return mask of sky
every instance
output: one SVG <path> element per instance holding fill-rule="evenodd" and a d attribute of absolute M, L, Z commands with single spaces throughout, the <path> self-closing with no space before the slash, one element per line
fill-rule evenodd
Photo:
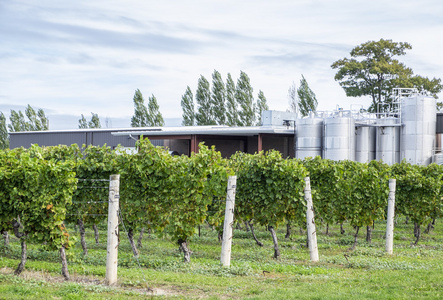
<path fill-rule="evenodd" d="M 229 72 L 236 82 L 242 70 L 248 75 L 256 97 L 260 89 L 264 94 L 271 110 L 285 110 L 289 108 L 288 89 L 294 83 L 298 88 L 302 73 L 318 99 L 318 110 L 333 110 L 338 106 L 348 109 L 369 106 L 370 98 L 348 98 L 334 77 L 336 71 L 330 67 L 334 61 L 347 57 L 354 47 L 363 43 L 383 39 L 411 43 L 412 49 L 399 59 L 419 75 L 431 78 L 443 78 L 443 4 L 440 0 L 402 1 L 294 0 L 223 0 L 169 0 L 160 1 L 138 0 L 81 0 L 71 1 L 49 0 L 1 0 L 0 5 L 0 111 L 8 117 L 11 109 L 22 110 L 29 104 L 34 108 L 43 108 L 49 120 L 49 129 L 76 129 L 82 113 L 89 120 L 92 112 L 98 114 L 103 127 L 121 128 L 130 127 L 130 119 L 134 112 L 133 97 L 136 89 L 140 89 L 146 101 L 150 96 L 155 95 L 167 126 L 180 126 L 182 112 L 180 101 L 188 85 L 195 95 L 198 79 L 202 75 L 211 82 L 213 70 L 219 71 L 225 80 Z"/>

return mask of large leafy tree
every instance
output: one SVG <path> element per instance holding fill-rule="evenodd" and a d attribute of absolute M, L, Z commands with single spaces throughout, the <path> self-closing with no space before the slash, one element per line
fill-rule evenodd
<path fill-rule="evenodd" d="M 133 99 L 134 105 L 134 114 L 132 118 L 131 119 L 131 127 L 144 127 L 148 126 L 148 111 L 144 103 L 144 99 L 142 94 L 140 90 L 138 88 L 135 92 Z"/>
<path fill-rule="evenodd" d="M 240 109 L 238 113 L 239 119 L 238 126 L 253 126 L 255 123 L 255 107 L 253 93 L 253 89 L 250 83 L 250 80 L 248 76 L 245 72 L 241 71 L 240 77 L 237 82 L 235 97 Z"/>
<path fill-rule="evenodd" d="M 407 67 L 395 57 L 405 55 L 407 50 L 413 47 L 408 43 L 381 39 L 378 41 L 369 41 L 358 46 L 350 51 L 351 58 L 345 58 L 338 60 L 330 66 L 337 71 L 335 78 L 343 88 L 348 96 L 354 97 L 369 96 L 373 99 L 369 110 L 373 112 L 377 112 L 381 111 L 380 103 L 388 103 L 393 100 L 391 98 L 392 89 L 396 87 L 413 87 L 429 93 L 437 99 L 437 93 L 442 90 L 441 80 L 435 78 L 431 80 L 427 78 L 416 75 L 414 76 L 412 69 Z"/>
<path fill-rule="evenodd" d="M 220 125 L 224 125 L 226 121 L 226 109 L 225 105 L 226 93 L 225 85 L 222 78 L 220 73 L 215 69 L 212 75 L 212 89 L 211 100 L 215 119 L 216 123 Z"/>
<path fill-rule="evenodd" d="M 238 107 L 235 96 L 235 93 L 236 89 L 235 84 L 230 73 L 229 72 L 227 76 L 226 87 L 226 125 L 231 126 L 237 126 L 239 122 L 238 117 L 238 111 L 237 107 Z"/>
<path fill-rule="evenodd" d="M 9 137 L 7 128 L 6 123 L 6 118 L 2 112 L 0 112 L 0 149 L 5 149 L 9 148 Z"/>
<path fill-rule="evenodd" d="M 164 120 L 161 113 L 159 109 L 159 106 L 156 98 L 153 94 L 148 100 L 148 126 L 164 126 Z"/>
<path fill-rule="evenodd" d="M 262 126 L 262 113 L 267 110 L 269 110 L 269 108 L 267 104 L 267 100 L 263 92 L 263 91 L 260 90 L 258 94 L 258 97 L 256 107 L 256 117 L 257 121 L 256 125 L 260 126 L 261 124 Z"/>
<path fill-rule="evenodd" d="M 198 105 L 196 116 L 196 125 L 215 125 L 216 123 L 213 112 L 213 108 L 211 106 L 211 96 L 210 85 L 207 79 L 202 75 L 201 76 L 198 81 L 198 85 L 196 93 L 196 101 Z"/>
<path fill-rule="evenodd" d="M 193 94 L 189 86 L 187 86 L 185 93 L 182 97 L 181 101 L 181 105 L 183 112 L 182 116 L 183 118 L 182 125 L 185 126 L 194 126 L 195 124 L 195 110 L 194 105 Z"/>
<path fill-rule="evenodd" d="M 311 90 L 306 80 L 302 74 L 302 78 L 300 81 L 300 86 L 297 90 L 298 100 L 298 105 L 300 113 L 303 117 L 308 115 L 310 110 L 311 111 L 315 112 L 318 104 L 315 93 Z"/>

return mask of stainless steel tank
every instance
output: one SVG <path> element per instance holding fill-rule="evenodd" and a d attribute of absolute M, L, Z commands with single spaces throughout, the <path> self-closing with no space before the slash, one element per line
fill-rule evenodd
<path fill-rule="evenodd" d="M 375 159 L 376 153 L 376 128 L 372 126 L 373 122 L 364 121 L 366 122 L 358 122 L 361 124 L 356 126 L 356 131 L 355 160 L 358 162 L 366 163 L 370 161 Z"/>
<path fill-rule="evenodd" d="M 401 120 L 403 124 L 401 138 L 401 160 L 405 159 L 408 162 L 412 164 L 427 165 L 432 162 L 432 158 L 433 150 L 436 145 L 436 101 L 434 98 L 419 94 L 415 94 L 415 95 L 401 99 Z"/>
<path fill-rule="evenodd" d="M 309 116 L 301 119 L 297 119 L 296 124 L 296 158 L 303 159 L 307 157 L 313 157 L 322 155 L 322 149 L 323 127 L 324 123 L 323 118 L 316 117 L 313 112 Z"/>
<path fill-rule="evenodd" d="M 381 160 L 389 165 L 392 165 L 400 162 L 400 123 L 398 118 L 389 117 L 377 119 L 376 146 L 376 160 Z"/>
<path fill-rule="evenodd" d="M 324 145 L 323 158 L 339 161 L 340 160 L 355 160 L 355 121 L 350 112 L 339 110 L 329 117 L 325 119 L 324 132 Z"/>

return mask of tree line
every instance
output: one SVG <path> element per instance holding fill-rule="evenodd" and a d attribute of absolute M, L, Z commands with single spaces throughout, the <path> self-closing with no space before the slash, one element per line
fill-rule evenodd
<path fill-rule="evenodd" d="M 215 70 L 212 74 L 212 87 L 207 79 L 202 74 L 198 80 L 197 89 L 195 93 L 195 99 L 190 87 L 188 85 L 181 99 L 182 115 L 183 119 L 182 124 L 184 126 L 216 125 L 239 126 L 251 126 L 260 125 L 262 112 L 269 109 L 266 98 L 262 90 L 259 91 L 256 99 L 254 99 L 253 90 L 249 77 L 245 72 L 241 71 L 236 85 L 230 73 L 227 74 L 226 84 L 223 80 L 219 71 Z"/>
<path fill-rule="evenodd" d="M 406 88 L 414 88 L 438 99 L 438 95 L 443 89 L 440 78 L 430 78 L 414 74 L 413 70 L 398 60 L 398 56 L 404 56 L 413 47 L 408 43 L 381 39 L 377 41 L 368 41 L 353 48 L 350 52 L 350 58 L 345 57 L 332 63 L 331 68 L 337 71 L 334 78 L 344 90 L 348 97 L 371 97 L 371 104 L 366 110 L 375 113 L 383 112 L 390 108 L 393 98 L 393 89 L 397 87 Z M 252 126 L 260 125 L 262 112 L 269 109 L 264 93 L 260 89 L 255 99 L 249 77 L 245 72 L 241 71 L 236 84 L 229 72 L 224 83 L 220 73 L 216 69 L 212 74 L 212 85 L 202 74 L 198 80 L 195 96 L 188 85 L 181 99 L 182 115 L 182 126 L 205 125 Z M 11 110 L 10 119 L 10 124 L 6 125 L 6 117 L 0 111 L 0 149 L 9 148 L 8 132 L 48 130 L 48 120 L 43 109 L 34 110 L 29 104 L 24 112 Z M 146 105 L 142 94 L 138 88 L 133 96 L 134 114 L 131 120 L 131 127 L 164 126 L 164 121 L 156 98 L 153 94 L 149 97 Z M 318 103 L 315 93 L 311 90 L 303 74 L 298 89 L 293 82 L 288 91 L 289 110 L 298 113 L 303 117 L 308 115 L 310 111 L 316 111 Z M 92 116 L 89 122 L 82 113 L 78 128 L 102 128 L 98 114 L 91 112 Z M 443 102 L 437 102 L 437 109 L 443 109 Z"/>

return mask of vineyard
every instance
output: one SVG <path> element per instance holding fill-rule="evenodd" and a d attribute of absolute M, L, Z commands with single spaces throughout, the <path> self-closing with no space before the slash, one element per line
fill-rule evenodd
<path fill-rule="evenodd" d="M 14 272 L 18 275 L 26 270 L 27 258 L 45 256 L 51 264 L 61 263 L 61 273 L 67 280 L 71 278 L 70 267 L 77 271 L 79 265 L 104 265 L 106 254 L 100 245 L 105 237 L 108 203 L 108 180 L 111 174 L 120 174 L 120 248 L 131 250 L 119 256 L 119 266 L 129 268 L 165 269 L 219 276 L 248 276 L 259 270 L 243 266 L 240 262 L 251 258 L 235 256 L 236 242 L 254 248 L 254 255 L 266 256 L 269 272 L 286 273 L 278 268 L 291 269 L 289 261 L 297 255 L 297 260 L 309 264 L 308 258 L 301 258 L 306 245 L 306 223 L 306 204 L 304 199 L 305 177 L 310 177 L 316 222 L 325 235 L 320 238 L 320 256 L 328 255 L 328 247 L 322 246 L 321 242 L 335 235 L 355 254 L 360 243 L 366 246 L 383 243 L 383 235 L 379 231 L 385 229 L 390 178 L 396 179 L 395 212 L 397 223 L 401 222 L 409 232 L 402 244 L 408 243 L 409 247 L 419 247 L 424 235 L 432 233 L 442 215 L 443 203 L 442 199 L 443 167 L 433 164 L 426 166 L 411 165 L 404 162 L 391 166 L 375 161 L 366 164 L 348 161 L 337 162 L 315 158 L 303 160 L 283 159 L 277 151 L 271 151 L 254 155 L 238 153 L 229 159 L 222 158 L 219 152 L 200 144 L 199 153 L 190 156 L 171 156 L 169 152 L 154 146 L 146 139 L 138 143 L 138 154 L 128 154 L 120 149 L 112 150 L 106 147 L 91 147 L 63 146 L 42 148 L 34 145 L 29 150 L 17 149 L 0 151 L 0 228 L 4 237 L 3 254 L 0 267 L 12 267 L 13 261 L 19 260 Z M 227 270 L 216 266 L 221 255 L 208 246 L 208 254 L 202 254 L 205 248 L 200 242 L 217 245 L 222 236 L 228 176 L 236 174 L 237 178 L 234 221 L 236 230 L 234 234 L 233 265 Z M 329 264 L 352 265 L 347 256 L 327 260 Z M 357 240 L 362 227 L 365 231 L 365 240 Z M 280 267 L 267 260 L 268 255 L 276 262 L 285 262 Z M 441 239 L 435 250 L 442 251 Z M 198 271 L 193 263 L 194 256 L 198 261 Z M 289 250 L 297 246 L 296 255 Z M 202 255 L 207 263 L 201 263 Z M 179 252 L 181 263 L 176 259 Z M 166 250 L 156 249 L 160 245 Z"/>

